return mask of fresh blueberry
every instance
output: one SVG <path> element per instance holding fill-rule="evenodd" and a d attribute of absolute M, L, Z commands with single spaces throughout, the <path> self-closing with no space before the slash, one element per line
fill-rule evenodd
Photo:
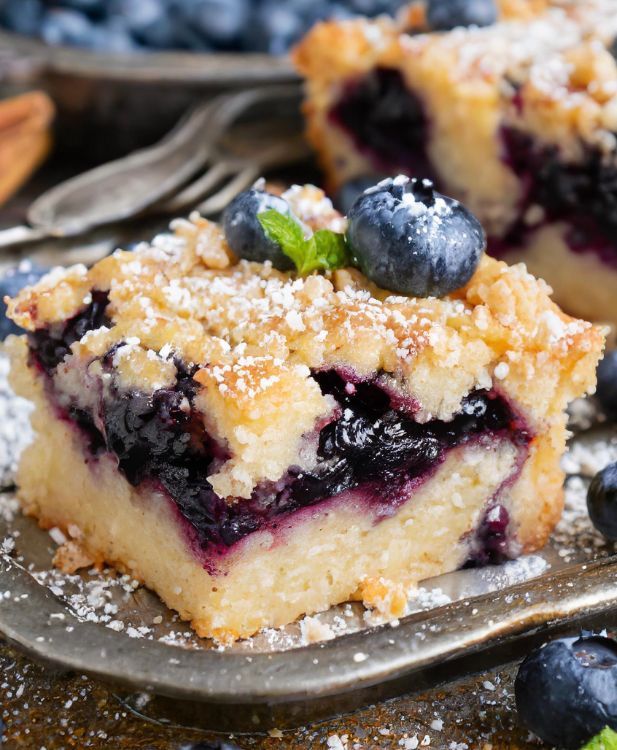
<path fill-rule="evenodd" d="M 463 286 L 474 273 L 485 247 L 485 236 L 479 221 L 461 204 L 434 191 L 431 181 L 400 177 L 387 179 L 363 193 L 353 205 L 348 216 L 347 239 L 358 264 L 364 274 L 379 286 L 395 292 L 422 297 L 434 296 L 441 297 Z"/>
<path fill-rule="evenodd" d="M 617 728 L 617 644 L 613 639 L 597 635 L 587 634 L 577 638 L 566 638 L 553 641 L 531 653 L 521 665 L 515 683 L 516 704 L 520 719 L 525 726 L 544 741 L 558 747 L 578 748 L 606 726 Z"/>
<path fill-rule="evenodd" d="M 240 37 L 247 24 L 249 15 L 249 0 L 194 0 L 193 4 L 192 15 L 195 25 L 208 41 L 217 47 L 225 47 L 230 45 Z"/>
<path fill-rule="evenodd" d="M 407 0 L 348 0 L 347 4 L 354 13 L 371 17 L 383 14 L 395 14 Z"/>
<path fill-rule="evenodd" d="M 600 405 L 606 414 L 612 419 L 617 419 L 617 350 L 606 353 L 597 368 L 597 378 L 596 397 Z"/>
<path fill-rule="evenodd" d="M 617 60 L 617 37 L 615 37 L 609 46 L 609 51 Z"/>
<path fill-rule="evenodd" d="M 254 10 L 250 23 L 246 30 L 245 49 L 252 49 L 276 55 L 285 54 L 293 43 L 300 39 L 306 29 L 302 16 L 293 8 L 277 0 L 266 0 Z"/>
<path fill-rule="evenodd" d="M 53 8 L 47 12 L 43 20 L 40 32 L 41 36 L 46 43 L 52 45 L 67 45 L 83 47 L 92 47 L 95 41 L 95 27 L 85 15 L 71 9 Z"/>
<path fill-rule="evenodd" d="M 6 317 L 6 311 L 7 307 L 4 301 L 5 296 L 13 297 L 17 295 L 22 288 L 36 283 L 44 274 L 47 270 L 28 261 L 23 261 L 20 265 L 6 271 L 0 278 L 0 340 L 4 340 L 10 333 L 24 333 L 11 320 Z"/>
<path fill-rule="evenodd" d="M 104 15 L 107 9 L 108 4 L 107 0 L 62 0 L 58 3 L 63 6 L 89 15 L 98 17 Z"/>
<path fill-rule="evenodd" d="M 115 0 L 118 5 L 116 12 L 125 20 L 130 32 L 137 41 L 145 47 L 149 47 L 153 49 L 176 49 L 180 48 L 199 49 L 207 47 L 205 40 L 193 29 L 189 35 L 187 31 L 191 24 L 189 17 L 190 9 L 184 4 L 175 4 L 169 7 L 163 0 Z"/>
<path fill-rule="evenodd" d="M 167 19 L 167 9 L 160 0 L 110 0 L 108 4 L 108 18 L 112 18 L 124 24 L 127 30 L 133 34 L 138 35 L 152 24 Z"/>
<path fill-rule="evenodd" d="M 334 201 L 336 208 L 344 214 L 348 213 L 355 202 L 362 194 L 366 190 L 375 185 L 378 178 L 374 175 L 362 175 L 347 181 L 340 187 L 335 196 Z"/>
<path fill-rule="evenodd" d="M 587 503 L 589 515 L 594 526 L 610 541 L 617 541 L 617 462 L 609 465 L 595 475 L 589 487 L 587 497 Z"/>
<path fill-rule="evenodd" d="M 283 252 L 279 245 L 267 237 L 257 217 L 258 213 L 273 209 L 283 214 L 290 215 L 290 209 L 288 203 L 282 198 L 264 191 L 256 189 L 252 189 L 241 193 L 230 203 L 223 215 L 223 227 L 228 244 L 236 255 L 247 260 L 262 262 L 269 260 L 277 268 L 281 270 L 289 270 L 293 268 L 293 263 Z"/>
<path fill-rule="evenodd" d="M 495 24 L 498 15 L 495 0 L 428 0 L 427 9 L 427 20 L 430 28 L 437 31 L 446 31 L 458 27 L 477 26 L 481 27 Z"/>
<path fill-rule="evenodd" d="M 328 3 L 313 3 L 312 7 L 305 12 L 303 16 L 305 24 L 306 32 L 311 26 L 320 21 L 327 20 L 345 20 L 355 17 L 354 12 L 348 7 L 348 3 L 336 2 Z"/>
<path fill-rule="evenodd" d="M 121 19 L 112 17 L 104 23 L 97 25 L 92 32 L 92 40 L 90 46 L 92 49 L 103 52 L 118 53 L 127 53 L 139 49 L 139 45 L 130 33 Z"/>
<path fill-rule="evenodd" d="M 43 16 L 43 8 L 40 0 L 5 0 L 0 5 L 0 23 L 11 31 L 26 35 L 37 35 Z"/>

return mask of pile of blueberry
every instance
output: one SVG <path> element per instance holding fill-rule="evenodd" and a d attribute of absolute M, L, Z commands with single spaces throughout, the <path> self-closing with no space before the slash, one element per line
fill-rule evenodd
<path fill-rule="evenodd" d="M 50 45 L 68 45 L 110 52 L 124 52 L 142 50 L 257 51 L 282 55 L 318 21 L 326 19 L 344 19 L 359 15 L 372 17 L 382 14 L 394 15 L 407 0 L 0 0 L 0 26 L 24 35 L 40 37 Z M 486 25 L 496 20 L 495 0 L 428 0 L 428 19 L 433 28 L 441 30 L 460 25 Z"/>
<path fill-rule="evenodd" d="M 261 51 L 281 55 L 317 21 L 327 18 L 344 18 L 359 14 L 373 16 L 383 13 L 395 13 L 404 0 L 6 0 L 0 0 L 0 22 L 7 28 L 26 35 L 40 37 L 50 45 L 64 44 L 104 51 L 121 52 L 143 49 L 179 49 L 201 51 L 229 50 L 238 51 Z"/>

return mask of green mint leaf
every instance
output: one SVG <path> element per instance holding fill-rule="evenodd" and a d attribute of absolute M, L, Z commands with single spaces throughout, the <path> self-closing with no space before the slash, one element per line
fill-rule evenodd
<path fill-rule="evenodd" d="M 617 733 L 608 727 L 606 727 L 581 748 L 581 750 L 617 750 Z"/>
<path fill-rule="evenodd" d="M 298 268 L 303 262 L 305 253 L 304 246 L 306 241 L 301 226 L 290 216 L 280 213 L 274 209 L 270 209 L 256 215 L 268 238 L 279 245 L 284 253 L 289 257 Z"/>
<path fill-rule="evenodd" d="M 351 259 L 345 236 L 326 229 L 316 231 L 313 237 L 316 247 L 316 258 L 320 268 L 324 270 L 331 270 L 349 265 Z"/>
<path fill-rule="evenodd" d="M 290 216 L 282 214 L 273 209 L 259 213 L 257 217 L 267 236 L 279 245 L 284 253 L 292 260 L 301 275 L 307 275 L 315 271 L 333 270 L 350 264 L 350 255 L 344 235 L 325 229 L 317 230 L 310 238 L 305 238 L 301 226 Z"/>

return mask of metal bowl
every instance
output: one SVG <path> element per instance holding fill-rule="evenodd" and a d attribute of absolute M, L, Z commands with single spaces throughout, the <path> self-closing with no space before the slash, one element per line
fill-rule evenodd
<path fill-rule="evenodd" d="M 299 80 L 289 58 L 249 53 L 136 52 L 124 54 L 99 53 L 75 48 L 49 46 L 36 39 L 0 31 L 0 82 L 11 87 L 40 87 L 50 94 L 58 107 L 57 130 L 58 147 L 64 154 L 76 152 L 82 161 L 99 162 L 153 142 L 162 136 L 191 104 L 230 88 L 256 86 Z"/>

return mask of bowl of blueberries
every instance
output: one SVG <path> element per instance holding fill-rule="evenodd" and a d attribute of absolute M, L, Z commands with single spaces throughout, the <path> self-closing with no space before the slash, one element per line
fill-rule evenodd
<path fill-rule="evenodd" d="M 0 0 L 0 80 L 8 78 L 14 69 L 22 82 L 25 69 L 30 75 L 30 85 L 40 85 L 50 93 L 59 110 L 58 130 L 59 146 L 99 162 L 161 138 L 193 101 L 229 88 L 298 80 L 287 52 L 318 20 L 396 13 L 405 0 Z"/>

